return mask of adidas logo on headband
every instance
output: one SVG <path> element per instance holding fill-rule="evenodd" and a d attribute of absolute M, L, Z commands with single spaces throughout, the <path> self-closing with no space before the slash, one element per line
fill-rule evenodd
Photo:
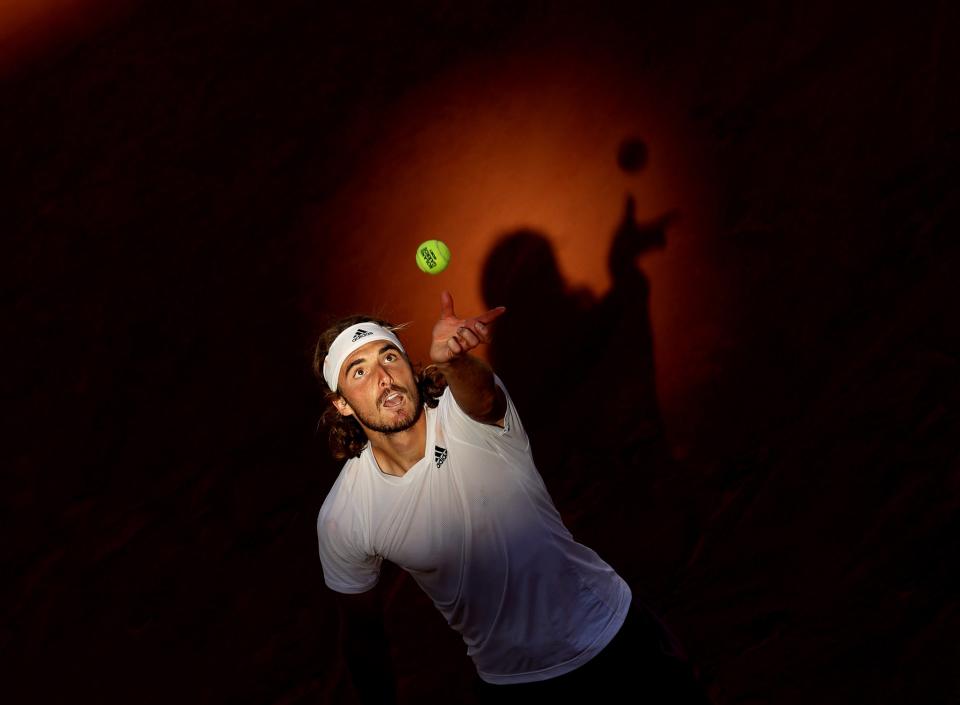
<path fill-rule="evenodd" d="M 372 333 L 368 331 L 362 329 L 358 329 L 355 333 L 353 337 L 351 342 L 355 342 L 360 339 L 367 336 L 372 335 Z"/>

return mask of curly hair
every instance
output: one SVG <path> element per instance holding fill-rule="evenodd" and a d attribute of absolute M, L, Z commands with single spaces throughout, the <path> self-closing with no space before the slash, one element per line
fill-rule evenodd
<path fill-rule="evenodd" d="M 359 423 L 354 417 L 341 415 L 333 403 L 340 395 L 337 391 L 329 389 L 323 377 L 323 363 L 335 339 L 344 330 L 361 322 L 371 322 L 394 332 L 404 328 L 380 319 L 365 315 L 352 315 L 332 322 L 324 332 L 320 334 L 315 348 L 312 366 L 313 372 L 324 392 L 325 408 L 321 416 L 319 424 L 326 428 L 330 450 L 335 459 L 341 460 L 359 456 L 369 440 Z M 435 366 L 431 365 L 421 369 L 415 368 L 404 352 L 404 357 L 414 370 L 418 391 L 424 404 L 431 408 L 435 408 L 446 384 L 444 377 Z"/>

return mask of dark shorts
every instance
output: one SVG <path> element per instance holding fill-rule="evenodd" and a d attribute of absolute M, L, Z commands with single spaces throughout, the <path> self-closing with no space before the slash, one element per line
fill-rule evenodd
<path fill-rule="evenodd" d="M 549 680 L 509 685 L 493 685 L 476 678 L 475 691 L 479 702 L 503 704 L 549 702 L 560 703 L 584 697 L 586 705 L 591 705 L 591 698 L 617 695 L 616 703 L 709 705 L 709 700 L 685 657 L 657 619 L 634 600 L 624 624 L 611 642 L 595 657 L 572 672 Z"/>

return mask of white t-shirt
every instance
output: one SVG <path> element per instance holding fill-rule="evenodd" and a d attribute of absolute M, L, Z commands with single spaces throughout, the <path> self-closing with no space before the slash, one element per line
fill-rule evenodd
<path fill-rule="evenodd" d="M 383 558 L 408 571 L 456 631 L 460 632 L 482 680 L 499 684 L 545 680 L 571 671 L 591 659 L 614 637 L 627 615 L 632 592 L 622 578 L 592 550 L 574 541 L 561 519 L 534 464 L 528 440 L 509 396 L 504 428 L 477 422 L 466 415 L 446 388 L 436 409 L 424 408 L 427 426 L 425 456 L 401 478 L 381 472 L 369 444 L 359 457 L 348 460 L 326 498 L 318 516 L 319 548 L 326 585 L 341 593 L 363 593 L 376 585 Z"/>

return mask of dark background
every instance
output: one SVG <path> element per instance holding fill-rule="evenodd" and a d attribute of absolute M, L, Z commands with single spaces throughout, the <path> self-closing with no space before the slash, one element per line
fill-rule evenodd
<path fill-rule="evenodd" d="M 365 167 L 355 156 L 357 105 L 374 116 L 456 63 L 571 41 L 614 52 L 618 67 L 676 88 L 674 103 L 703 135 L 718 195 L 712 257 L 737 283 L 728 348 L 708 390 L 683 402 L 699 415 L 696 435 L 679 454 L 664 440 L 670 428 L 630 435 L 631 407 L 599 379 L 574 419 L 588 440 L 542 472 L 573 533 L 604 556 L 672 623 L 719 703 L 951 703 L 960 701 L 960 602 L 954 565 L 960 529 L 960 337 L 956 307 L 960 287 L 957 11 L 949 2 L 834 7 L 832 3 L 644 4 L 418 4 L 402 9 L 280 1 L 268 4 L 228 1 L 74 5 L 85 21 L 37 23 L 22 55 L 5 52 L 0 93 L 0 190 L 5 315 L 2 648 L 6 702 L 159 703 L 352 702 L 335 644 L 337 616 L 316 556 L 315 516 L 337 470 L 315 430 L 321 395 L 309 372 L 311 342 L 327 316 L 352 312 L 356 273 L 342 271 L 338 296 L 309 284 L 301 264 L 325 237 L 304 216 Z M 403 703 L 464 701 L 472 670 L 462 644 L 404 574 L 388 570 L 383 581 Z M 645 315 L 644 278 L 603 319 Z M 656 416 L 656 398 L 648 389 L 642 398 L 646 422 Z M 540 447 L 550 451 L 551 424 L 542 424 Z M 599 468 L 591 453 L 602 446 L 610 454 Z M 619 422 L 614 441 L 593 437 Z M 516 373 L 510 385 L 536 399 Z"/>

